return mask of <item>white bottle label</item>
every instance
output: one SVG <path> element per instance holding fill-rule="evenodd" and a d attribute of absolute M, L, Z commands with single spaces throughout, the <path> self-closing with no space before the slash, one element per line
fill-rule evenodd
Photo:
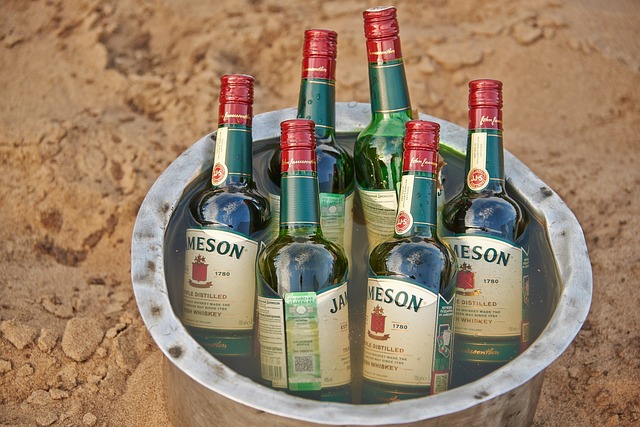
<path fill-rule="evenodd" d="M 255 296 L 255 264 L 259 246 L 257 242 L 242 235 L 221 230 L 220 229 L 187 229 L 186 236 L 185 266 L 183 316 L 184 323 L 191 326 L 209 329 L 234 330 L 249 330 L 253 328 Z"/>
<path fill-rule="evenodd" d="M 319 331 L 321 355 L 322 388 L 349 384 L 351 377 L 349 326 L 347 295 L 347 282 L 317 295 L 317 300 L 319 319 Z"/>
<path fill-rule="evenodd" d="M 489 183 L 490 176 L 487 170 L 487 160 L 486 156 L 487 144 L 487 133 L 483 132 L 476 132 L 471 135 L 469 158 L 470 159 L 469 172 L 466 178 L 468 187 L 475 191 L 479 191 L 485 188 Z"/>
<path fill-rule="evenodd" d="M 258 296 L 258 318 L 261 366 L 261 375 L 263 379 L 270 381 L 274 388 L 287 388 L 287 367 L 284 314 L 284 301 L 280 298 L 271 298 Z"/>
<path fill-rule="evenodd" d="M 270 242 L 276 239 L 279 233 L 280 221 L 280 196 L 276 194 L 270 193 L 268 195 L 269 199 L 270 211 L 272 219 L 269 236 L 266 240 Z"/>
<path fill-rule="evenodd" d="M 216 143 L 214 156 L 215 162 L 212 172 L 212 180 L 211 178 L 212 185 L 217 186 L 225 182 L 228 175 L 228 168 L 226 164 L 226 156 L 228 136 L 228 128 L 224 127 L 220 127 L 216 133 Z"/>
<path fill-rule="evenodd" d="M 367 190 L 358 186 L 358 191 L 365 221 L 369 247 L 369 253 L 380 242 L 393 235 L 398 204 L 396 192 L 393 190 Z"/>
<path fill-rule="evenodd" d="M 478 337 L 518 337 L 521 333 L 524 284 L 529 279 L 523 276 L 523 249 L 502 240 L 489 237 L 467 235 L 465 236 L 451 236 L 445 238 L 456 254 L 459 266 L 456 289 L 455 314 L 456 333 Z"/>
<path fill-rule="evenodd" d="M 438 295 L 422 287 L 404 281 L 385 278 L 369 278 L 368 283 L 366 311 L 366 325 L 363 361 L 363 376 L 368 379 L 388 384 L 426 387 L 430 386 L 433 366 L 435 335 L 438 312 Z M 447 346 L 450 345 L 450 332 L 447 338 Z"/>

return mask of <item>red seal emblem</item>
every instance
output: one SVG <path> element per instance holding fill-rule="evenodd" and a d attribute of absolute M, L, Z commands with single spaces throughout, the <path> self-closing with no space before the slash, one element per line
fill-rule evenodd
<path fill-rule="evenodd" d="M 228 173 L 228 171 L 227 166 L 221 163 L 216 163 L 214 166 L 212 174 L 212 184 L 216 186 L 221 184 L 226 180 Z"/>
<path fill-rule="evenodd" d="M 413 223 L 412 216 L 407 211 L 402 211 L 398 213 L 396 218 L 395 231 L 398 235 L 402 235 L 410 229 Z"/>
<path fill-rule="evenodd" d="M 484 169 L 475 168 L 470 170 L 467 177 L 467 183 L 468 187 L 472 190 L 481 190 L 487 186 L 489 181 L 489 176 L 488 172 Z"/>

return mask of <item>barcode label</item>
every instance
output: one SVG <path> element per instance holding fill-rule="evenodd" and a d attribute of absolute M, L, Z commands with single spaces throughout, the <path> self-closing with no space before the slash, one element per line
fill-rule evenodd
<path fill-rule="evenodd" d="M 447 390 L 449 385 L 449 373 L 434 373 L 433 377 L 432 390 L 432 394 L 440 393 Z"/>
<path fill-rule="evenodd" d="M 294 373 L 314 373 L 316 370 L 315 357 L 312 355 L 293 355 L 293 360 L 294 362 L 293 367 Z"/>
<path fill-rule="evenodd" d="M 284 374 L 283 370 L 281 366 L 265 364 L 263 363 L 261 366 L 262 377 L 271 379 L 272 381 L 276 380 L 280 380 L 284 379 Z"/>

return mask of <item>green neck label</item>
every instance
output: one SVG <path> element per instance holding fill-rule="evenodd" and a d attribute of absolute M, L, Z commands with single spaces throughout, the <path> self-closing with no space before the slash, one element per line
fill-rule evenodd
<path fill-rule="evenodd" d="M 240 125 L 228 125 L 218 128 L 216 135 L 216 144 L 214 158 L 214 165 L 212 173 L 212 185 L 217 186 L 222 185 L 231 178 L 252 178 L 252 137 L 251 128 Z"/>
<path fill-rule="evenodd" d="M 335 124 L 335 85 L 332 80 L 322 79 L 303 79 L 301 85 L 297 118 L 309 119 L 314 121 L 316 134 L 319 138 L 323 138 L 334 132 Z"/>
<path fill-rule="evenodd" d="M 399 201 L 398 213 L 396 218 L 395 233 L 398 237 L 416 231 L 415 228 L 436 227 L 436 209 L 437 201 L 436 178 L 433 174 L 429 173 L 416 172 L 403 175 L 402 180 Z"/>
<path fill-rule="evenodd" d="M 410 102 L 403 60 L 400 59 L 382 64 L 368 63 L 372 113 L 390 113 L 411 110 Z"/>
<path fill-rule="evenodd" d="M 283 175 L 281 180 L 282 194 L 280 202 L 280 226 L 307 225 L 319 225 L 320 212 L 318 198 L 318 187 L 317 174 L 314 172 L 297 172 L 294 174 Z"/>

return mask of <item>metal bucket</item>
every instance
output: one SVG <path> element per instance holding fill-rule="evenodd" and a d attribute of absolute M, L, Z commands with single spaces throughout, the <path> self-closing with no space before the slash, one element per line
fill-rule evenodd
<path fill-rule="evenodd" d="M 172 252 L 165 247 L 171 221 L 186 191 L 204 180 L 210 172 L 214 145 L 210 134 L 201 139 L 180 156 L 164 171 L 151 188 L 138 213 L 132 237 L 131 272 L 134 291 L 140 313 L 152 337 L 164 354 L 164 386 L 170 419 L 177 426 L 247 425 L 308 426 L 330 425 L 353 426 L 486 426 L 527 425 L 532 422 L 541 390 L 545 370 L 569 345 L 585 321 L 591 301 L 592 287 L 591 268 L 583 233 L 574 215 L 555 193 L 509 152 L 505 152 L 505 170 L 510 193 L 520 201 L 540 229 L 535 246 L 544 253 L 536 269 L 541 275 L 538 292 L 532 289 L 537 302 L 537 338 L 525 352 L 508 364 L 475 382 L 433 396 L 385 404 L 365 405 L 319 402 L 295 397 L 261 386 L 224 365 L 196 343 L 183 326 L 178 316 L 181 290 L 169 285 Z M 296 117 L 296 109 L 285 109 L 256 115 L 253 122 L 254 147 L 259 148 L 268 141 L 278 141 L 280 121 Z M 354 135 L 369 123 L 370 105 L 361 103 L 336 103 L 337 134 Z M 441 142 L 462 154 L 466 150 L 467 129 L 434 117 L 420 114 L 421 119 L 436 121 L 441 124 Z M 258 171 L 267 168 L 261 159 L 253 162 Z M 354 223 L 354 233 L 363 233 L 362 226 Z M 360 267 L 360 272 L 353 275 L 367 273 Z"/>

